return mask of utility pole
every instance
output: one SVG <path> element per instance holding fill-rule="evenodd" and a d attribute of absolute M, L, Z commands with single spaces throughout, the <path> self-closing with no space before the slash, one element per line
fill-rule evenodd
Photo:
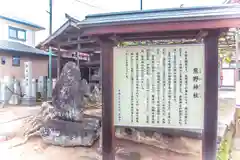
<path fill-rule="evenodd" d="M 49 0 L 49 35 L 52 35 L 52 0 Z"/>
<path fill-rule="evenodd" d="M 49 78 L 48 76 L 49 80 L 49 85 L 50 93 L 48 94 L 52 95 L 52 49 L 50 45 L 49 50 L 49 68 L 48 66 L 49 70 Z M 52 0 L 49 0 L 49 36 L 53 35 L 52 34 Z"/>
<path fill-rule="evenodd" d="M 140 0 L 140 10 L 144 9 L 143 8 L 143 5 L 142 0 Z"/>

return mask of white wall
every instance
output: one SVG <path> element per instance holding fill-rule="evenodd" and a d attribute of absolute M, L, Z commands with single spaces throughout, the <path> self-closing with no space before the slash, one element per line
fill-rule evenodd
<path fill-rule="evenodd" d="M 8 40 L 15 41 L 26 44 L 27 45 L 35 47 L 35 32 L 34 28 L 20 24 L 12 22 L 2 19 L 0 19 L 0 40 Z M 26 30 L 26 41 L 19 41 L 11 39 L 9 39 L 9 35 L 8 35 L 9 33 L 8 28 L 9 26 L 18 28 Z"/>

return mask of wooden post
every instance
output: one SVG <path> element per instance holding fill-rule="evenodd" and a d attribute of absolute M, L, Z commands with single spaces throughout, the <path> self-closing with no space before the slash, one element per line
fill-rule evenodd
<path fill-rule="evenodd" d="M 79 56 L 79 52 L 77 52 L 77 65 L 80 70 L 80 68 Z M 79 51 L 81 49 L 81 45 L 79 43 L 77 46 L 77 50 Z M 80 40 L 80 37 L 78 37 L 78 40 Z"/>
<path fill-rule="evenodd" d="M 218 115 L 218 41 L 219 31 L 215 30 L 211 31 L 210 30 L 207 36 L 206 36 L 204 40 L 205 46 L 205 78 L 204 80 L 205 84 L 204 105 L 204 128 L 203 133 L 202 154 L 202 159 L 205 160 L 216 160 L 217 145 Z"/>
<path fill-rule="evenodd" d="M 89 84 L 91 80 L 91 66 L 88 67 L 88 71 L 89 75 L 88 73 L 89 77 L 88 75 Z"/>
<path fill-rule="evenodd" d="M 100 69 L 99 73 L 100 71 L 100 77 L 101 75 L 99 83 L 101 88 L 102 88 L 102 53 L 100 53 L 100 66 L 99 71 Z"/>
<path fill-rule="evenodd" d="M 79 55 L 77 51 L 77 53 L 76 60 L 78 68 L 80 69 L 80 68 Z"/>
<path fill-rule="evenodd" d="M 114 101 L 113 94 L 113 42 L 109 40 L 102 40 L 100 44 L 101 45 L 102 63 L 101 61 L 102 69 L 102 100 L 103 104 L 102 115 L 102 154 L 103 160 L 114 160 L 115 158 L 115 147 L 114 143 L 115 135 L 115 130 L 113 122 L 113 118 L 114 114 L 113 109 L 113 99 Z"/>
<path fill-rule="evenodd" d="M 57 79 L 59 79 L 61 71 L 61 57 L 60 46 L 58 46 L 57 60 Z"/>

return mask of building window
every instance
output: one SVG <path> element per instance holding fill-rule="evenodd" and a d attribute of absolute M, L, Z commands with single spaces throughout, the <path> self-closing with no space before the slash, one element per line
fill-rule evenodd
<path fill-rule="evenodd" d="M 20 66 L 20 56 L 13 56 L 12 59 L 12 66 Z"/>
<path fill-rule="evenodd" d="M 23 41 L 26 41 L 26 30 L 21 29 L 9 26 L 9 38 L 11 39 Z"/>
<path fill-rule="evenodd" d="M 4 65 L 6 64 L 6 57 L 1 57 L 1 64 Z"/>

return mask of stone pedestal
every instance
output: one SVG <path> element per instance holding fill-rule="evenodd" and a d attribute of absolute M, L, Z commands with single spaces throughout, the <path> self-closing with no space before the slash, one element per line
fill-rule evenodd
<path fill-rule="evenodd" d="M 85 119 L 81 122 L 75 122 L 59 120 L 51 120 L 47 121 L 41 129 L 40 132 L 42 138 L 45 143 L 62 146 L 64 147 L 77 146 L 92 146 L 93 144 L 99 137 L 100 121 L 97 119 L 92 118 L 89 118 Z"/>

